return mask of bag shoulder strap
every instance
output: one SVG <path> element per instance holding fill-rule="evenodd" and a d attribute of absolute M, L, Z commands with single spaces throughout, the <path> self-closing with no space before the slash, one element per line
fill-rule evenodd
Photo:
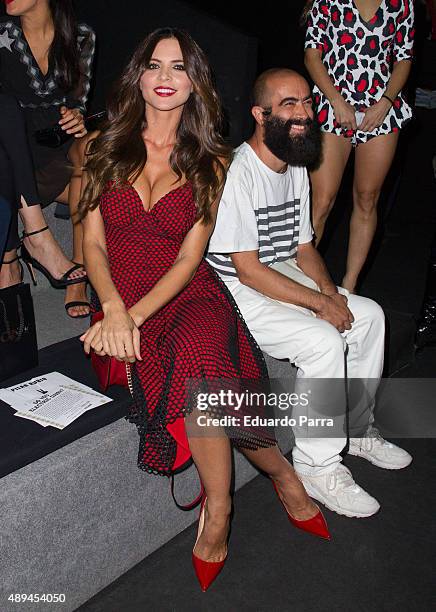
<path fill-rule="evenodd" d="M 185 505 L 181 504 L 176 500 L 174 491 L 175 485 L 175 481 L 174 474 L 171 475 L 170 486 L 171 494 L 175 504 L 178 508 L 184 511 L 189 511 L 196 507 L 201 501 L 203 497 L 205 492 L 203 484 L 200 478 L 200 492 L 194 500 Z"/>

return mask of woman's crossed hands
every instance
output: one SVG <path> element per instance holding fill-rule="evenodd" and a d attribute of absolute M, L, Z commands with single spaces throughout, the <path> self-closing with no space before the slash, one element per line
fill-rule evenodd
<path fill-rule="evenodd" d="M 84 350 L 88 355 L 92 349 L 100 356 L 110 356 L 127 363 L 132 363 L 138 360 L 142 360 L 140 352 L 140 332 L 132 316 L 124 309 L 119 308 L 115 310 L 110 310 L 105 314 L 104 318 L 93 325 L 79 338 L 84 344 Z"/>

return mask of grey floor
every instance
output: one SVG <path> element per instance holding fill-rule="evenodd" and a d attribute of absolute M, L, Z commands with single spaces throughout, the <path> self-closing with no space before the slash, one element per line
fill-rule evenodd
<path fill-rule="evenodd" d="M 89 325 L 89 319 L 81 319 L 75 320 L 68 316 L 64 308 L 64 291 L 50 288 L 46 288 L 33 292 L 33 296 L 37 331 L 38 347 L 42 348 L 69 338 L 80 335 Z"/>
<path fill-rule="evenodd" d="M 292 609 L 298 612 L 347 612 L 352 608 L 357 611 L 430 610 L 432 546 L 428 532 L 434 500 L 430 463 L 435 451 L 435 442 L 430 440 L 405 440 L 401 443 L 416 457 L 411 467 L 398 473 L 384 471 L 353 457 L 346 460 L 359 482 L 383 501 L 383 511 L 371 519 L 354 521 L 327 511 L 325 513 L 334 537 L 333 543 L 326 543 L 291 529 L 268 483 L 260 476 L 238 492 L 235 502 L 236 510 L 232 529 L 231 554 L 222 575 L 206 595 L 201 593 L 190 566 L 190 552 L 195 536 L 195 526 L 186 530 L 113 583 L 80 608 L 80 612 L 135 612 L 145 610 L 167 612 L 240 610 L 251 612 Z M 74 320 L 67 316 L 63 308 L 64 291 L 53 290 L 39 273 L 38 286 L 32 289 L 37 323 L 38 341 L 40 348 L 80 334 L 88 325 L 88 319 Z M 436 369 L 436 348 L 429 348 L 417 354 L 415 363 L 399 374 L 405 377 L 434 377 Z M 54 206 L 47 215 L 50 224 L 67 255 L 71 253 L 71 227 L 68 221 L 53 219 Z"/>
<path fill-rule="evenodd" d="M 379 499 L 382 505 L 379 513 L 367 519 L 351 519 L 323 509 L 332 535 L 332 542 L 326 542 L 294 529 L 289 523 L 267 479 L 260 475 L 236 493 L 228 562 L 216 582 L 206 594 L 201 592 L 189 561 L 197 526 L 191 526 L 144 560 L 79 608 L 77 612 L 236 612 L 406 612 L 434 610 L 434 520 L 435 490 L 434 486 L 436 441 L 432 439 L 404 439 L 396 442 L 413 454 L 414 460 L 408 468 L 396 471 L 382 470 L 357 457 L 346 457 L 345 462 L 352 470 L 357 482 Z M 428 347 L 417 354 L 416 361 L 402 372 L 403 377 L 434 377 L 436 370 L 436 347 Z"/>

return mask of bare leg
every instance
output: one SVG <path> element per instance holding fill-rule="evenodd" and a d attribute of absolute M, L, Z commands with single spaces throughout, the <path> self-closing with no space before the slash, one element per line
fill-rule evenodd
<path fill-rule="evenodd" d="M 50 230 L 25 238 L 25 244 L 31 256 L 35 257 L 40 263 L 46 267 L 55 278 L 60 279 L 67 270 L 72 267 L 72 263 L 63 253 L 59 245 L 54 238 Z M 29 233 L 41 229 L 47 225 L 40 206 L 38 205 L 28 206 L 23 197 L 21 201 L 22 206 L 19 210 L 25 229 Z M 78 278 L 83 276 L 85 272 L 77 270 L 71 274 L 69 278 Z"/>
<path fill-rule="evenodd" d="M 4 265 L 0 264 L 0 289 L 12 286 L 19 283 L 21 279 L 21 270 L 18 261 L 8 264 L 8 262 L 12 262 L 17 256 L 17 250 L 15 249 L 4 253 L 3 260 Z"/>
<path fill-rule="evenodd" d="M 334 204 L 342 179 L 343 173 L 349 157 L 352 147 L 350 139 L 325 132 L 323 134 L 323 160 L 320 167 L 311 173 L 312 193 L 312 211 L 313 223 L 316 239 L 317 246 L 322 237 L 328 216 Z"/>
<path fill-rule="evenodd" d="M 195 555 L 206 561 L 220 561 L 224 559 L 227 553 L 227 538 L 229 527 L 229 519 L 231 508 L 230 486 L 231 476 L 231 466 L 230 443 L 227 437 L 202 437 L 190 436 L 189 440 L 190 450 L 204 486 L 207 498 L 205 509 L 205 522 L 203 530 L 195 547 Z M 255 450 L 241 449 L 248 459 L 258 468 L 269 475 L 275 482 L 286 507 L 292 516 L 299 520 L 306 520 L 313 517 L 318 511 L 317 507 L 308 496 L 303 486 L 289 462 L 284 458 L 277 446 Z"/>
<path fill-rule="evenodd" d="M 395 154 L 399 133 L 392 133 L 373 138 L 366 143 L 358 145 L 355 156 L 355 166 L 353 190 L 353 210 L 350 225 L 350 232 L 346 273 L 342 282 L 342 286 L 354 293 L 358 277 L 365 262 L 374 236 L 377 224 L 377 204 L 382 186 Z"/>
<path fill-rule="evenodd" d="M 64 254 L 49 229 L 39 234 L 25 238 L 25 244 L 30 254 L 46 267 L 55 278 L 60 279 L 67 270 L 71 268 L 73 264 Z M 27 206 L 26 202 L 22 198 L 22 207 L 19 211 L 26 232 L 31 232 L 41 229 L 47 225 L 40 206 L 39 205 Z M 15 284 L 19 282 L 21 273 L 19 263 L 15 262 L 9 265 L 2 265 L 0 268 L 0 288 L 4 288 Z M 3 259 L 6 262 L 14 259 L 17 255 L 17 250 L 14 249 L 9 251 L 5 252 Z M 84 271 L 77 270 L 71 274 L 69 278 L 78 278 L 84 276 Z"/>
<path fill-rule="evenodd" d="M 282 454 L 277 446 L 268 448 L 260 448 L 256 450 L 240 449 L 247 458 L 258 468 L 270 476 L 275 482 L 283 500 L 284 504 L 291 516 L 299 520 L 306 520 L 312 518 L 318 512 L 318 508 L 312 501 L 307 494 L 302 483 L 298 478 L 292 466 Z"/>
<path fill-rule="evenodd" d="M 69 151 L 69 157 L 74 167 L 72 176 L 69 184 L 63 192 L 55 199 L 60 202 L 69 204 L 70 214 L 72 223 L 73 237 L 73 261 L 79 263 L 83 263 L 83 252 L 82 248 L 83 240 L 83 232 L 82 225 L 78 216 L 78 207 L 81 195 L 81 188 L 82 170 L 84 162 L 84 158 L 85 139 L 75 140 Z M 77 284 L 66 287 L 65 299 L 65 303 L 73 301 L 80 301 L 87 302 L 86 283 L 77 283 Z M 89 306 L 75 306 L 68 310 L 69 315 L 73 317 L 89 314 L 90 310 Z"/>
<path fill-rule="evenodd" d="M 193 459 L 197 468 L 204 486 L 207 498 L 205 509 L 205 521 L 203 530 L 194 549 L 196 556 L 203 560 L 216 562 L 221 561 L 226 557 L 231 507 L 230 485 L 231 481 L 231 464 L 230 443 L 227 437 L 198 437 L 190 436 L 189 444 Z"/>
<path fill-rule="evenodd" d="M 21 202 L 22 208 L 18 209 L 27 233 L 39 230 L 47 225 L 40 206 L 36 204 L 38 199 L 33 170 L 33 165 L 27 141 L 24 116 L 15 98 L 6 94 L 0 94 L 0 158 L 2 195 L 11 203 L 16 211 L 16 193 L 22 193 Z M 25 244 L 31 256 L 35 257 L 57 280 L 74 265 L 65 256 L 50 231 L 46 230 L 42 233 L 26 238 Z M 17 261 L 13 264 L 4 266 L 0 274 L 0 286 L 4 287 L 20 277 L 19 267 Z M 17 241 L 15 221 L 16 223 L 15 211 L 11 229 L 14 235 L 9 236 L 10 240 L 7 248 L 6 261 L 16 256 Z M 69 278 L 79 278 L 85 274 L 80 271 L 75 271 Z"/>

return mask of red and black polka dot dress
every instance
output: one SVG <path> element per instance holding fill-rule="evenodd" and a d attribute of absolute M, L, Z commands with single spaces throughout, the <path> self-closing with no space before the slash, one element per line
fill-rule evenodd
<path fill-rule="evenodd" d="M 262 381 L 268 377 L 262 353 L 247 328 L 224 284 L 207 262 L 203 259 L 194 277 L 184 290 L 140 327 L 142 361 L 137 361 L 132 370 L 134 403 L 127 418 L 137 425 L 140 437 L 138 466 L 148 472 L 167 476 L 181 468 L 191 459 L 183 417 L 191 410 L 186 384 L 188 380 L 248 379 Z M 146 211 L 136 190 L 129 184 L 116 188 L 111 184 L 101 196 L 100 209 L 104 223 L 108 257 L 112 278 L 127 308 L 131 307 L 146 295 L 174 263 L 185 236 L 195 223 L 197 211 L 189 181 L 161 198 L 150 211 Z M 263 438 L 241 440 L 239 444 L 253 448 L 272 445 L 275 440 Z"/>
<path fill-rule="evenodd" d="M 344 98 L 349 103 L 359 112 L 377 102 L 385 91 L 391 74 L 393 62 L 412 59 L 414 31 L 413 0 L 382 0 L 377 11 L 369 21 L 365 21 L 361 16 L 353 0 L 315 0 L 308 16 L 305 48 L 316 48 L 322 51 L 322 60 L 336 88 Z M 346 130 L 336 122 L 332 106 L 319 88 L 314 86 L 314 95 L 318 119 L 322 130 L 351 138 L 354 145 L 364 143 L 372 137 L 398 131 L 412 115 L 410 107 L 399 93 L 381 126 L 370 132 Z"/>

